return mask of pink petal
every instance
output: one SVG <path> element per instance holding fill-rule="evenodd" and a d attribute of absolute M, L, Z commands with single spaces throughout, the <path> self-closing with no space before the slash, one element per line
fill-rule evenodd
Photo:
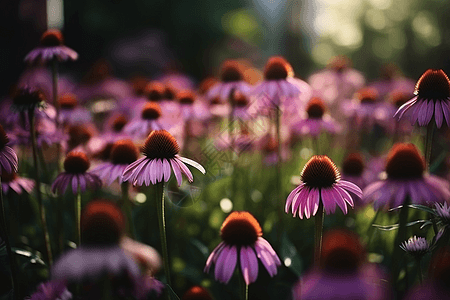
<path fill-rule="evenodd" d="M 171 159 L 169 160 L 175 175 L 178 185 L 179 186 L 181 186 L 182 182 L 182 178 L 181 171 L 179 166 L 174 159 Z"/>
<path fill-rule="evenodd" d="M 443 110 L 441 104 L 439 104 L 442 102 L 437 100 L 435 104 L 435 114 L 436 124 L 438 128 L 441 128 L 443 121 Z"/>
<path fill-rule="evenodd" d="M 246 284 L 248 285 L 256 280 L 258 273 L 258 262 L 256 256 L 251 247 L 243 246 L 242 245 L 240 252 L 240 263 L 243 277 Z"/>

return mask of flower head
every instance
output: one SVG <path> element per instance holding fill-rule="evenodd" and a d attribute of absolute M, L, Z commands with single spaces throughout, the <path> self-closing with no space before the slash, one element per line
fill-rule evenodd
<path fill-rule="evenodd" d="M 68 300 L 73 299 L 72 294 L 68 290 L 66 286 L 67 282 L 63 280 L 51 280 L 53 281 L 48 281 L 39 285 L 35 293 L 28 297 L 24 299 L 31 300 Z"/>
<path fill-rule="evenodd" d="M 124 285 L 128 282 L 139 276 L 139 271 L 138 267 L 119 245 L 120 240 L 123 234 L 125 226 L 125 220 L 120 208 L 111 202 L 106 200 L 96 200 L 89 203 L 83 210 L 81 217 L 81 236 L 82 242 L 80 246 L 62 255 L 54 265 L 52 269 L 52 277 L 58 279 L 64 279 L 70 282 L 86 282 L 86 280 L 93 282 L 107 275 L 109 279 L 116 279 L 120 278 L 120 284 Z"/>
<path fill-rule="evenodd" d="M 211 300 L 213 299 L 208 290 L 203 287 L 199 286 L 194 286 L 185 292 L 181 298 L 181 300 Z"/>
<path fill-rule="evenodd" d="M 52 185 L 52 192 L 54 193 L 63 194 L 67 188 L 70 183 L 74 194 L 78 193 L 78 187 L 82 193 L 88 188 L 91 189 L 97 189 L 101 187 L 101 181 L 98 176 L 86 171 L 90 168 L 90 163 L 88 158 L 84 152 L 78 151 L 70 151 L 67 155 L 64 161 L 64 168 L 65 172 L 60 173 L 55 180 Z"/>
<path fill-rule="evenodd" d="M 18 159 L 16 154 L 12 148 L 8 146 L 9 142 L 9 138 L 1 125 L 0 126 L 0 175 L 6 174 L 17 173 L 18 171 Z"/>
<path fill-rule="evenodd" d="M 119 179 L 119 183 L 122 183 L 122 175 L 127 166 L 138 159 L 139 153 L 138 149 L 131 140 L 119 140 L 111 144 L 109 156 L 109 161 L 101 164 L 94 168 L 91 172 L 99 176 L 101 180 L 106 180 L 108 186 L 117 179 Z"/>
<path fill-rule="evenodd" d="M 27 55 L 24 60 L 29 63 L 33 63 L 38 62 L 45 63 L 55 59 L 59 61 L 74 60 L 78 59 L 78 54 L 73 50 L 65 46 L 64 45 L 64 41 L 62 33 L 56 29 L 48 29 L 41 37 L 41 46 L 34 49 L 29 53 Z"/>
<path fill-rule="evenodd" d="M 388 155 L 385 169 L 387 176 L 385 180 L 376 182 L 368 186 L 364 191 L 364 201 L 374 201 L 374 205 L 376 209 L 383 207 L 387 209 L 403 205 L 405 200 L 409 198 L 413 204 L 430 205 L 437 202 L 443 202 L 450 197 L 450 193 L 447 182 L 435 176 L 431 175 L 425 173 L 425 163 L 423 158 L 415 145 L 398 143 L 393 146 Z"/>
<path fill-rule="evenodd" d="M 446 203 L 448 202 L 444 202 L 443 204 L 436 203 L 435 206 L 436 214 L 441 222 L 446 226 L 449 226 L 450 224 L 450 206 Z"/>
<path fill-rule="evenodd" d="M 171 176 L 171 170 L 173 170 L 179 186 L 182 184 L 182 173 L 188 177 L 189 182 L 193 181 L 192 174 L 185 164 L 189 164 L 205 174 L 205 169 L 198 163 L 178 155 L 180 148 L 175 138 L 168 132 L 164 130 L 153 130 L 148 136 L 142 148 L 143 157 L 130 164 L 123 172 L 123 181 L 131 181 L 135 185 L 146 185 L 155 184 L 159 182 L 167 182 Z"/>
<path fill-rule="evenodd" d="M 412 124 L 418 122 L 419 126 L 424 126 L 428 125 L 434 115 L 435 122 L 439 129 L 442 125 L 444 117 L 448 125 L 450 128 L 450 82 L 446 73 L 442 70 L 438 70 L 428 69 L 417 81 L 414 93 L 416 96 L 401 106 L 397 111 L 394 116 L 400 120 L 406 111 L 413 108 L 410 118 Z"/>
<path fill-rule="evenodd" d="M 329 157 L 322 155 L 315 155 L 305 165 L 301 173 L 301 177 L 302 183 L 290 193 L 286 201 L 285 210 L 287 214 L 292 205 L 292 212 L 295 217 L 298 211 L 300 219 L 304 217 L 309 218 L 315 215 L 318 209 L 320 204 L 322 204 L 327 215 L 335 212 L 336 203 L 346 215 L 347 211 L 347 204 L 353 207 L 352 193 L 354 197 L 361 198 L 362 192 L 359 187 L 352 183 L 341 179 L 340 173 L 336 166 Z"/>
<path fill-rule="evenodd" d="M 240 62 L 233 60 L 225 60 L 222 65 L 220 74 L 221 82 L 217 83 L 211 82 L 207 92 L 207 98 L 212 99 L 217 97 L 223 100 L 227 100 L 233 92 L 239 92 L 244 94 L 248 94 L 251 89 L 249 84 L 245 82 L 244 77 L 242 64 Z"/>
<path fill-rule="evenodd" d="M 288 63 L 286 59 L 280 56 L 276 56 L 269 58 L 269 59 L 266 64 L 264 71 L 264 76 L 265 80 L 285 80 L 289 77 L 293 77 L 294 75 L 293 69 L 291 65 Z"/>
<path fill-rule="evenodd" d="M 22 112 L 36 109 L 45 105 L 45 101 L 44 94 L 40 90 L 27 86 L 18 89 L 14 96 L 12 106 L 11 104 L 11 109 L 16 110 L 14 111 Z"/>
<path fill-rule="evenodd" d="M 30 179 L 18 176 L 18 174 L 14 172 L 10 173 L 2 173 L 1 175 L 1 179 L 2 189 L 4 194 L 7 194 L 10 189 L 17 193 L 18 194 L 22 194 L 23 191 L 30 193 L 33 189 L 35 185 L 34 181 Z"/>
<path fill-rule="evenodd" d="M 106 200 L 97 200 L 87 204 L 81 217 L 81 239 L 83 245 L 117 245 L 125 231 L 125 219 L 119 207 L 110 201 Z"/>
<path fill-rule="evenodd" d="M 157 102 L 164 98 L 163 97 L 165 91 L 165 87 L 162 83 L 154 81 L 149 83 L 145 86 L 144 93 L 149 101 Z"/>
<path fill-rule="evenodd" d="M 417 259 L 419 259 L 423 257 L 428 251 L 429 253 L 430 246 L 425 238 L 413 236 L 399 246 L 403 249 L 403 250 L 409 254 Z"/>
<path fill-rule="evenodd" d="M 280 260 L 271 246 L 262 236 L 262 231 L 258 222 L 250 213 L 243 211 L 234 211 L 224 221 L 221 228 L 221 237 L 223 241 L 215 248 L 208 258 L 204 271 L 208 273 L 212 264 L 215 263 L 215 279 L 223 283 L 228 283 L 233 273 L 237 263 L 237 259 L 239 256 L 241 270 L 245 281 L 247 285 L 256 281 L 258 274 L 258 259 L 261 261 L 271 277 L 277 274 L 277 267 L 281 265 Z"/>

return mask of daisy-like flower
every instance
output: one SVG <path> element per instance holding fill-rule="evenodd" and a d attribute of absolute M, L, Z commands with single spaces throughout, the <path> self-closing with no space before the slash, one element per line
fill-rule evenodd
<path fill-rule="evenodd" d="M 431 205 L 435 203 L 442 203 L 450 198 L 449 184 L 444 180 L 432 175 L 425 173 L 425 163 L 423 158 L 415 145 L 399 143 L 393 146 L 388 155 L 385 169 L 387 177 L 385 180 L 379 181 L 371 184 L 364 189 L 363 198 L 364 202 L 369 202 L 374 201 L 374 208 L 377 210 L 381 208 L 387 209 L 397 207 L 403 204 L 406 198 L 409 197 L 412 204 Z"/>
<path fill-rule="evenodd" d="M 177 93 L 177 97 L 179 105 L 179 111 L 183 120 L 187 121 L 194 120 L 204 120 L 209 118 L 210 114 L 205 104 L 197 101 L 197 95 L 193 91 L 189 90 L 184 90 Z"/>
<path fill-rule="evenodd" d="M 362 191 L 358 186 L 348 181 L 342 180 L 338 169 L 332 160 L 328 156 L 322 155 L 315 155 L 306 163 L 301 173 L 301 184 L 290 193 L 286 201 L 285 210 L 288 214 L 290 206 L 294 217 L 298 214 L 301 219 L 304 217 L 308 219 L 316 214 L 320 204 L 322 204 L 326 214 L 335 213 L 336 204 L 340 207 L 344 214 L 348 212 L 347 205 L 354 206 L 353 197 L 362 198 Z"/>
<path fill-rule="evenodd" d="M 423 257 L 430 250 L 430 246 L 425 238 L 421 237 L 420 237 L 415 236 L 411 237 L 406 241 L 399 246 L 406 252 L 417 259 L 419 259 Z"/>
<path fill-rule="evenodd" d="M 102 182 L 98 176 L 86 171 L 90 168 L 90 163 L 88 158 L 85 153 L 78 151 L 70 151 L 67 155 L 64 161 L 64 168 L 65 172 L 60 173 L 57 177 L 53 183 L 51 188 L 53 193 L 63 194 L 66 190 L 69 185 L 71 185 L 73 194 L 77 193 L 79 187 L 81 192 L 83 192 L 87 189 L 97 189 L 101 187 Z"/>
<path fill-rule="evenodd" d="M 91 170 L 91 173 L 98 175 L 100 179 L 105 180 L 107 185 L 111 185 L 116 179 L 119 179 L 119 184 L 123 183 L 122 182 L 122 175 L 127 166 L 138 159 L 139 152 L 137 148 L 131 140 L 118 140 L 112 144 L 112 147 L 110 151 L 110 161 L 101 164 Z"/>
<path fill-rule="evenodd" d="M 139 277 L 139 269 L 132 259 L 119 244 L 125 228 L 125 219 L 119 208 L 111 202 L 106 200 L 97 200 L 89 203 L 85 207 L 81 217 L 81 245 L 76 249 L 74 249 L 62 255 L 52 268 L 52 278 L 57 279 L 64 279 L 71 283 L 80 283 L 85 280 L 94 281 L 99 279 L 106 274 L 112 277 L 109 278 L 128 276 Z"/>
<path fill-rule="evenodd" d="M 91 113 L 87 109 L 80 106 L 78 104 L 77 96 L 71 93 L 67 93 L 62 95 L 59 99 L 60 111 L 60 121 L 64 124 L 69 124 L 71 125 L 88 123 L 92 121 Z"/>
<path fill-rule="evenodd" d="M 320 268 L 315 268 L 301 278 L 299 283 L 293 289 L 293 300 L 334 299 L 339 299 L 382 300 L 390 299 L 390 292 L 386 284 L 382 284 L 386 277 L 381 270 L 374 265 L 367 264 L 364 259 L 365 253 L 357 235 L 346 230 L 334 230 L 324 234 L 322 257 Z"/>
<path fill-rule="evenodd" d="M 121 240 L 120 244 L 122 248 L 128 253 L 145 272 L 152 275 L 156 274 L 160 270 L 162 265 L 162 261 L 161 257 L 157 251 L 152 247 L 134 240 L 124 235 Z"/>
<path fill-rule="evenodd" d="M 73 299 L 73 295 L 68 291 L 67 286 L 67 282 L 64 280 L 51 280 L 53 281 L 48 281 L 39 285 L 35 293 L 30 296 L 25 298 L 27 300 L 68 300 Z"/>
<path fill-rule="evenodd" d="M 45 63 L 55 59 L 59 61 L 74 60 L 78 59 L 78 54 L 73 50 L 65 46 L 64 45 L 64 41 L 62 33 L 56 29 L 48 29 L 42 36 L 40 42 L 41 42 L 41 46 L 34 49 L 25 57 L 24 61 L 30 63 L 40 62 Z"/>
<path fill-rule="evenodd" d="M 264 80 L 254 88 L 252 93 L 260 97 L 260 101 L 269 101 L 269 103 L 260 103 L 271 108 L 279 107 L 284 103 L 284 107 L 287 111 L 298 110 L 302 105 L 301 101 L 297 101 L 301 94 L 304 102 L 311 97 L 312 91 L 309 85 L 300 79 L 294 78 L 294 74 L 292 66 L 282 57 L 278 56 L 269 58 L 264 71 Z M 268 99 L 262 98 L 260 96 L 268 97 Z M 286 99 L 292 100 L 287 103 Z"/>
<path fill-rule="evenodd" d="M 326 101 L 328 105 L 332 105 L 339 99 L 345 99 L 349 97 L 357 90 L 363 87 L 365 82 L 364 76 L 358 71 L 352 68 L 351 67 L 351 62 L 346 56 L 336 56 L 331 60 L 326 69 L 312 75 L 308 80 L 314 91 L 318 92 L 321 97 Z"/>
<path fill-rule="evenodd" d="M 295 135 L 310 135 L 316 137 L 323 131 L 330 133 L 336 133 L 340 130 L 340 126 L 326 113 L 326 107 L 324 103 L 320 98 L 314 97 L 309 102 L 306 107 L 306 111 L 307 117 L 291 125 L 291 133 Z"/>
<path fill-rule="evenodd" d="M 207 260 L 204 272 L 209 273 L 210 268 L 214 264 L 215 279 L 223 283 L 228 283 L 235 270 L 238 258 L 240 267 L 246 284 L 254 283 L 258 276 L 258 259 L 260 260 L 271 277 L 277 275 L 277 268 L 281 263 L 277 255 L 270 244 L 262 237 L 262 230 L 257 220 L 250 213 L 243 211 L 234 211 L 224 221 L 221 228 L 221 237 L 223 241 L 213 250 Z"/>
<path fill-rule="evenodd" d="M 211 295 L 208 291 L 208 290 L 203 287 L 199 286 L 194 286 L 185 292 L 181 298 L 181 300 L 211 300 L 213 299 Z"/>
<path fill-rule="evenodd" d="M 198 163 L 190 159 L 182 157 L 178 155 L 180 148 L 175 138 L 168 132 L 164 130 L 151 131 L 145 142 L 142 151 L 145 156 L 130 164 L 123 173 L 122 181 L 131 181 L 133 185 L 146 185 L 155 184 L 159 182 L 167 182 L 171 176 L 171 170 L 173 170 L 179 187 L 182 182 L 182 173 L 187 176 L 189 182 L 193 182 L 193 176 L 191 172 L 185 164 L 188 164 L 196 168 L 205 175 L 205 169 Z"/>
<path fill-rule="evenodd" d="M 136 138 L 143 138 L 149 134 L 153 130 L 160 130 L 164 128 L 160 121 L 160 118 L 162 114 L 160 106 L 158 103 L 148 102 L 143 108 L 141 112 L 141 118 L 136 118 L 124 126 L 124 132 Z"/>
<path fill-rule="evenodd" d="M 399 121 L 401 119 L 406 111 L 412 108 L 412 112 L 410 116 L 410 120 L 413 125 L 418 122 L 419 126 L 427 126 L 433 117 L 433 115 L 437 126 L 440 129 L 445 118 L 447 124 L 450 128 L 450 82 L 446 73 L 442 70 L 437 70 L 429 69 L 420 77 L 416 84 L 414 92 L 416 96 L 401 106 L 394 115 Z"/>
<path fill-rule="evenodd" d="M 252 87 L 247 83 L 245 82 L 241 64 L 237 61 L 231 60 L 227 60 L 222 64 L 221 69 L 221 81 L 209 87 L 207 94 L 207 99 L 212 99 L 218 97 L 225 102 L 229 97 L 232 91 L 242 93 L 246 95 L 250 93 Z"/>
<path fill-rule="evenodd" d="M 0 124 L 0 175 L 6 174 L 17 173 L 18 171 L 18 159 L 16 154 L 12 148 L 8 145 L 9 139 L 6 133 Z"/>
<path fill-rule="evenodd" d="M 10 189 L 17 193 L 18 194 L 22 194 L 23 190 L 24 191 L 28 193 L 31 193 L 35 185 L 35 184 L 34 180 L 18 176 L 18 174 L 14 172 L 13 172 L 9 174 L 5 173 L 1 174 L 1 182 L 4 195 L 5 194 L 7 194 Z"/>
<path fill-rule="evenodd" d="M 18 89 L 14 96 L 13 101 L 11 107 L 12 110 L 18 112 L 27 112 L 30 110 L 34 110 L 37 108 L 41 108 L 45 106 L 44 102 L 45 100 L 43 93 L 37 89 L 33 88 L 29 86 L 25 86 Z"/>

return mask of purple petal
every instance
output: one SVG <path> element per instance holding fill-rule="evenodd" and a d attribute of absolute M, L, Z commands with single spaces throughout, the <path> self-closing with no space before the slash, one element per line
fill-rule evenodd
<path fill-rule="evenodd" d="M 206 171 L 203 166 L 202 166 L 198 163 L 190 159 L 183 157 L 181 157 L 177 155 L 176 157 L 181 160 L 181 161 L 194 167 L 199 170 L 202 174 L 206 174 Z"/>
<path fill-rule="evenodd" d="M 351 182 L 343 180 L 340 180 L 339 182 L 339 186 L 351 192 L 357 196 L 358 198 L 362 198 L 362 193 L 363 195 L 361 188 L 360 188 L 355 184 Z"/>
<path fill-rule="evenodd" d="M 163 159 L 163 168 L 164 180 L 166 183 L 169 179 L 171 175 L 171 170 L 170 163 L 166 160 L 168 159 Z"/>
<path fill-rule="evenodd" d="M 450 109 L 447 100 L 443 100 L 445 101 L 441 101 L 441 104 L 443 111 L 444 116 L 446 120 L 447 126 L 450 127 Z"/>
<path fill-rule="evenodd" d="M 175 175 L 178 185 L 179 186 L 181 186 L 182 182 L 182 177 L 180 168 L 176 161 L 173 159 L 171 159 L 169 160 Z"/>
<path fill-rule="evenodd" d="M 176 158 L 173 160 L 179 165 L 181 172 L 185 174 L 188 178 L 189 183 L 190 182 L 193 182 L 193 178 L 192 174 L 186 165 L 180 160 Z"/>
<path fill-rule="evenodd" d="M 336 203 L 335 203 L 333 198 L 331 194 L 330 193 L 330 189 L 324 188 L 322 188 L 321 191 L 322 198 L 322 202 L 324 207 L 325 212 L 327 215 L 335 212 Z"/>
<path fill-rule="evenodd" d="M 243 246 L 242 245 L 240 252 L 240 263 L 243 277 L 246 284 L 248 285 L 253 282 L 256 281 L 258 273 L 258 262 L 256 256 L 251 247 Z"/>
<path fill-rule="evenodd" d="M 290 206 L 294 198 L 297 194 L 302 188 L 305 185 L 302 183 L 297 187 L 289 194 L 287 199 L 286 201 L 285 208 L 285 212 L 288 213 L 289 209 Z"/>
<path fill-rule="evenodd" d="M 215 270 L 215 276 L 217 280 L 224 283 L 228 283 L 234 271 L 236 265 L 237 259 L 237 253 L 236 246 L 226 246 L 222 251 L 216 263 Z"/>
<path fill-rule="evenodd" d="M 443 109 L 441 105 L 441 101 L 437 100 L 435 103 L 435 114 L 436 124 L 438 128 L 441 128 L 443 121 L 443 113 L 442 111 Z"/>

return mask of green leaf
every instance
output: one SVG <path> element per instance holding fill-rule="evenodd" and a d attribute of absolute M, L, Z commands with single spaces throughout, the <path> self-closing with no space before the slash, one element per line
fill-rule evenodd
<path fill-rule="evenodd" d="M 429 207 L 421 205 L 414 204 L 410 204 L 409 206 L 408 204 L 408 207 L 420 210 L 436 215 L 436 214 L 435 210 Z"/>
<path fill-rule="evenodd" d="M 21 267 L 24 268 L 29 265 L 35 265 L 46 266 L 45 262 L 42 259 L 38 254 L 24 249 L 14 248 L 14 246 L 11 250 L 17 255 L 22 257 L 26 259 L 25 263 Z"/>
<path fill-rule="evenodd" d="M 380 230 L 387 231 L 398 229 L 399 225 L 400 224 L 386 225 L 381 225 L 373 224 L 374 227 Z M 428 225 L 430 225 L 426 223 L 428 222 L 432 223 L 428 220 L 415 220 L 417 221 L 413 221 L 406 224 L 406 226 L 412 226 L 417 224 L 424 223 L 421 228 L 424 226 Z"/>

